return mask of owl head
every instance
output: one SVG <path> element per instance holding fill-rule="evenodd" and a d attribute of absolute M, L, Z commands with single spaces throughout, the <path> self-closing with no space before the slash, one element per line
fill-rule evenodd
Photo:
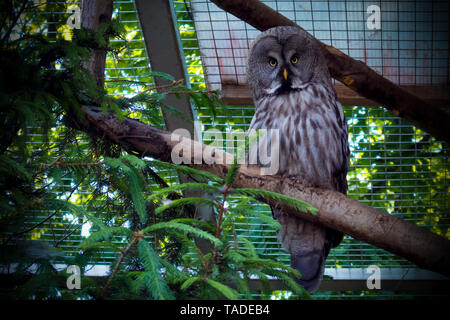
<path fill-rule="evenodd" d="M 269 29 L 262 33 L 255 39 L 249 51 L 247 62 L 247 81 L 255 101 L 262 96 L 287 93 L 294 90 L 300 90 L 310 84 L 321 82 L 327 85 L 331 85 L 331 78 L 324 58 L 321 52 L 318 41 L 306 32 L 296 27 L 284 26 Z"/>

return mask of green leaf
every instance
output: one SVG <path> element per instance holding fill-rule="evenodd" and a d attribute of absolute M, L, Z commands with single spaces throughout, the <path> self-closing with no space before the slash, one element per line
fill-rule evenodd
<path fill-rule="evenodd" d="M 174 229 L 178 231 L 189 233 L 197 237 L 203 238 L 209 240 L 217 246 L 222 245 L 222 241 L 215 237 L 209 233 L 198 228 L 188 225 L 180 223 L 172 222 L 162 222 L 151 225 L 142 230 L 144 234 L 152 232 L 163 229 Z"/>
<path fill-rule="evenodd" d="M 180 111 L 174 107 L 166 104 L 162 105 L 161 104 L 161 108 L 165 110 L 168 114 L 175 116 L 187 122 L 188 123 L 193 123 L 193 120 L 189 117 L 183 112 Z"/>
<path fill-rule="evenodd" d="M 142 190 L 139 183 L 139 178 L 132 168 L 128 166 L 120 159 L 105 157 L 104 161 L 106 165 L 108 165 L 114 168 L 118 168 L 122 169 L 125 174 L 128 178 L 129 185 L 128 183 L 129 192 L 133 201 L 134 207 L 140 218 L 141 222 L 146 222 L 146 203 L 144 198 L 142 194 Z"/>
<path fill-rule="evenodd" d="M 160 199 L 165 197 L 170 194 L 174 192 L 188 190 L 199 190 L 203 191 L 207 193 L 219 193 L 219 189 L 217 186 L 213 186 L 205 183 L 182 183 L 184 184 L 180 184 L 161 189 L 155 192 L 147 198 L 147 200 Z"/>
<path fill-rule="evenodd" d="M 108 113 L 108 106 L 109 108 L 107 101 L 106 103 L 105 101 L 101 103 L 101 108 L 103 115 L 107 115 Z"/>
<path fill-rule="evenodd" d="M 231 188 L 239 172 L 240 166 L 241 165 L 236 162 L 237 157 L 235 157 L 234 162 L 230 167 L 225 178 L 225 185 Z"/>
<path fill-rule="evenodd" d="M 237 241 L 243 243 L 245 247 L 246 247 L 248 251 L 246 253 L 248 257 L 254 258 L 258 258 L 258 254 L 252 242 L 248 239 L 244 237 L 238 237 Z"/>
<path fill-rule="evenodd" d="M 259 201 L 262 198 L 278 202 L 278 203 L 286 205 L 296 210 L 304 212 L 308 212 L 314 215 L 318 213 L 318 209 L 305 202 L 282 194 L 269 191 L 261 189 L 241 188 L 236 188 L 232 190 L 234 194 L 246 195 L 254 198 Z"/>
<path fill-rule="evenodd" d="M 126 155 L 123 155 L 118 159 L 123 160 L 124 160 L 128 162 L 133 166 L 142 169 L 146 167 L 147 165 L 146 161 L 143 160 L 133 155 L 129 154 L 124 154 Z"/>
<path fill-rule="evenodd" d="M 174 164 L 161 161 L 157 160 L 153 160 L 149 163 L 153 166 L 166 169 L 174 169 L 180 172 L 184 173 L 193 177 L 206 178 L 209 180 L 220 183 L 224 182 L 221 178 L 209 172 L 192 168 L 191 167 Z"/>
<path fill-rule="evenodd" d="M 169 74 L 163 72 L 153 71 L 150 71 L 145 73 L 145 75 L 149 76 L 156 77 L 164 79 L 171 81 L 173 81 L 175 80 L 173 76 Z"/>
<path fill-rule="evenodd" d="M 108 227 L 100 229 L 100 230 L 93 233 L 79 245 L 81 248 L 86 249 L 98 243 L 106 240 L 110 240 L 113 236 L 118 235 L 126 236 L 126 237 L 130 238 L 133 234 L 133 232 L 129 229 L 122 227 Z"/>
<path fill-rule="evenodd" d="M 90 221 L 101 230 L 109 227 L 100 219 L 90 214 L 86 213 L 85 215 L 86 219 Z"/>
<path fill-rule="evenodd" d="M 187 198 L 183 198 L 174 200 L 167 204 L 161 206 L 155 209 L 155 213 L 158 214 L 166 210 L 187 205 L 207 205 L 213 207 L 215 206 L 215 202 L 211 201 L 211 200 L 199 197 L 189 197 Z"/>
<path fill-rule="evenodd" d="M 201 276 L 197 276 L 195 277 L 188 278 L 187 280 L 183 281 L 185 282 L 181 285 L 180 289 L 184 291 L 188 288 L 194 283 L 202 279 L 202 277 Z"/>
<path fill-rule="evenodd" d="M 170 222 L 174 222 L 186 224 L 194 224 L 202 227 L 211 231 L 212 231 L 213 227 L 211 223 L 209 222 L 193 218 L 177 218 L 179 219 L 174 219 L 170 220 Z"/>
<path fill-rule="evenodd" d="M 145 240 L 141 239 L 138 244 L 139 257 L 144 265 L 145 271 L 144 275 L 141 280 L 145 283 L 145 285 L 152 295 L 154 299 L 161 300 L 170 300 L 175 299 L 165 280 L 161 276 L 161 266 L 157 257 L 152 247 Z"/>
<path fill-rule="evenodd" d="M 276 276 L 282 280 L 294 293 L 298 295 L 304 299 L 311 299 L 311 297 L 309 293 L 291 277 L 289 275 L 282 273 L 277 273 L 276 271 Z"/>
<path fill-rule="evenodd" d="M 130 192 L 136 212 L 137 212 L 142 223 L 146 221 L 146 203 L 144 198 L 142 195 L 142 191 L 139 184 L 137 177 L 133 174 L 129 174 L 130 179 L 129 180 L 130 185 L 129 183 Z"/>
<path fill-rule="evenodd" d="M 31 180 L 32 176 L 21 164 L 4 155 L 0 155 L 0 172 L 5 176 L 14 176 L 28 181 Z"/>
<path fill-rule="evenodd" d="M 217 290 L 221 293 L 227 298 L 231 300 L 237 300 L 239 297 L 239 293 L 237 292 L 233 289 L 229 287 L 214 280 L 210 279 L 206 279 L 206 281 L 209 285 Z"/>

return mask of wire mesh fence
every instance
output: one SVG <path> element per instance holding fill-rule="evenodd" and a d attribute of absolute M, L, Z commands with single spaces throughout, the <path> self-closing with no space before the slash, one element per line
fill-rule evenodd
<path fill-rule="evenodd" d="M 384 76 L 401 85 L 449 85 L 448 3 L 444 1 L 374 1 L 265 1 L 265 3 L 296 22 L 323 42 L 334 46 L 356 59 L 363 61 Z M 450 167 L 448 146 L 380 107 L 344 106 L 349 126 L 349 138 L 352 156 L 348 176 L 349 196 L 370 206 L 384 210 L 448 238 L 450 222 L 449 179 Z M 260 32 L 204 0 L 173 1 L 189 81 L 194 89 L 219 89 L 228 84 L 245 85 L 245 62 L 249 44 Z M 134 1 L 114 1 L 114 14 L 127 29 L 127 39 L 112 40 L 112 46 L 118 50 L 108 54 L 105 73 L 106 88 L 111 95 L 131 95 L 154 84 Z M 412 263 L 385 251 L 346 236 L 342 244 L 331 252 L 326 263 L 327 273 L 350 268 L 363 268 L 373 264 L 386 268 L 416 268 Z M 196 115 L 203 132 L 213 127 L 226 133 L 235 130 L 247 131 L 255 108 L 251 105 L 225 106 L 214 111 L 196 104 Z M 53 243 L 57 240 L 68 255 L 78 252 L 78 245 L 89 231 L 89 226 L 81 223 L 68 213 L 48 220 L 40 226 L 39 238 Z M 289 263 L 289 255 L 281 248 L 274 230 L 257 219 L 243 217 L 235 222 L 236 233 L 251 240 L 261 255 Z M 381 10 L 381 30 L 366 30 L 367 14 L 366 8 L 369 4 L 377 4 Z M 66 196 L 75 197 L 81 206 L 89 201 L 82 188 L 70 195 L 75 183 L 68 177 L 67 184 L 53 186 L 55 193 L 66 189 Z M 29 143 L 35 145 L 37 151 L 45 147 L 47 142 L 37 129 Z M 92 263 L 101 264 L 111 263 L 115 258 L 113 251 L 105 247 L 102 257 Z M 253 209 L 270 216 L 270 207 L 255 202 Z M 167 171 L 160 174 L 171 183 L 176 183 L 178 178 L 174 172 Z M 50 36 L 55 32 L 70 32 L 70 30 L 51 30 L 51 23 L 41 30 Z M 48 212 L 36 212 L 35 221 L 42 221 L 48 217 Z M 42 15 L 63 16 L 66 12 L 43 12 Z M 361 294 L 348 294 L 348 297 L 357 297 Z M 101 210 L 102 202 L 95 205 Z M 339 297 L 335 293 L 326 297 Z"/>
<path fill-rule="evenodd" d="M 333 46 L 355 59 L 362 61 L 388 79 L 400 85 L 448 85 L 449 79 L 448 39 L 449 23 L 449 3 L 444 1 L 280 1 L 261 1 L 296 23 L 325 44 Z M 205 0 L 192 0 L 191 5 L 201 53 L 207 77 L 206 81 L 211 88 L 220 89 L 223 84 L 243 85 L 247 82 L 245 76 L 247 51 L 252 40 L 259 34 L 258 30 L 219 8 L 215 4 Z M 379 13 L 379 25 L 372 23 L 376 13 Z"/>

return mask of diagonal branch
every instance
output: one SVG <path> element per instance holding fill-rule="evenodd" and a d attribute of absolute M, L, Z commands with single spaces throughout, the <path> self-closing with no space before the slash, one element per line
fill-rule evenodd
<path fill-rule="evenodd" d="M 365 64 L 352 58 L 335 48 L 317 40 L 320 44 L 328 66 L 331 76 L 359 94 L 384 106 L 397 116 L 403 117 L 425 131 L 438 138 L 450 142 L 450 114 L 442 109 L 428 104 L 418 97 L 401 88 L 392 82 L 377 73 Z M 256 28 L 263 31 L 276 26 L 294 26 L 303 29 L 294 22 L 257 0 L 210 0 L 217 6 Z"/>
<path fill-rule="evenodd" d="M 356 239 L 367 242 L 405 258 L 424 268 L 450 276 L 450 241 L 425 229 L 363 204 L 334 191 L 308 187 L 300 181 L 295 181 L 277 176 L 261 176 L 258 168 L 243 166 L 240 170 L 235 182 L 235 187 L 263 189 L 284 194 L 309 203 L 319 209 L 319 213 L 314 215 L 285 208 L 285 210 L 304 219 L 317 222 L 340 231 L 351 236 Z M 181 137 L 145 124 L 135 119 L 127 118 L 120 122 L 114 114 L 102 114 L 101 108 L 84 106 L 83 110 L 86 117 L 86 122 L 82 129 L 93 134 L 104 135 L 121 146 L 130 153 L 140 156 L 149 156 L 165 161 L 171 161 L 171 153 L 176 145 L 180 150 L 180 143 L 184 146 L 184 150 L 204 150 L 211 147 L 189 139 Z M 182 155 L 186 163 L 190 163 L 193 167 L 211 172 L 223 178 L 232 162 L 233 156 L 217 148 L 212 153 L 210 149 L 202 155 L 193 152 Z M 214 154 L 215 159 L 222 157 L 225 163 L 214 163 L 214 159 L 205 157 Z M 278 205 L 271 200 L 261 200 L 271 205 Z M 213 163 L 208 166 L 204 163 Z"/>

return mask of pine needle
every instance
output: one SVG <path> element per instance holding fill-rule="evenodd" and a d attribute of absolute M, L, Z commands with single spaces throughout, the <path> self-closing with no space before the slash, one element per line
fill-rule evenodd
<path fill-rule="evenodd" d="M 209 172 L 192 168 L 187 166 L 177 165 L 178 164 L 169 163 L 157 160 L 152 160 L 151 162 L 150 160 L 150 165 L 161 168 L 168 169 L 174 169 L 180 172 L 182 172 L 195 178 L 196 177 L 205 178 L 211 181 L 217 182 L 219 183 L 223 183 L 223 180 L 219 177 Z"/>
<path fill-rule="evenodd" d="M 161 276 L 161 266 L 157 257 L 153 249 L 145 240 L 141 239 L 138 244 L 139 257 L 140 257 L 146 271 L 140 280 L 144 282 L 146 287 L 150 292 L 154 299 L 159 300 L 170 300 L 174 299 L 173 293 L 170 290 L 166 282 Z"/>
<path fill-rule="evenodd" d="M 161 189 L 155 192 L 147 198 L 148 201 L 154 199 L 163 198 L 170 194 L 174 192 L 189 190 L 200 190 L 206 193 L 219 193 L 219 188 L 216 186 L 211 185 L 204 183 L 185 183 L 177 185 L 176 185 Z"/>
<path fill-rule="evenodd" d="M 318 213 L 318 209 L 305 202 L 282 194 L 269 191 L 261 189 L 241 188 L 235 188 L 232 193 L 242 195 L 249 196 L 257 200 L 261 200 L 261 198 L 270 200 L 275 201 L 281 204 L 286 205 L 296 210 L 304 212 L 308 212 L 314 215 Z"/>
<path fill-rule="evenodd" d="M 144 234 L 153 232 L 158 230 L 165 229 L 174 229 L 182 232 L 189 233 L 197 237 L 203 238 L 212 242 L 217 246 L 222 245 L 222 241 L 211 234 L 198 228 L 188 225 L 182 223 L 170 222 L 161 222 L 152 225 L 142 230 Z"/>
<path fill-rule="evenodd" d="M 189 205 L 208 205 L 212 207 L 216 206 L 215 205 L 215 202 L 208 199 L 197 197 L 191 197 L 187 198 L 183 198 L 174 200 L 167 204 L 161 206 L 155 209 L 155 214 L 159 214 L 164 211 L 170 209 L 171 209 L 182 206 Z"/>
<path fill-rule="evenodd" d="M 233 289 L 223 284 L 211 279 L 206 279 L 206 281 L 209 285 L 217 290 L 221 293 L 227 298 L 231 300 L 237 300 L 239 297 L 239 293 L 237 292 Z"/>
<path fill-rule="evenodd" d="M 119 236 L 117 235 L 125 236 L 129 238 L 132 236 L 133 232 L 129 229 L 122 227 L 105 227 L 107 228 L 103 228 L 98 231 L 91 233 L 91 235 L 80 244 L 81 249 L 86 249 L 95 245 L 99 242 L 105 241 L 110 239 L 114 236 Z"/>
<path fill-rule="evenodd" d="M 181 285 L 180 289 L 184 291 L 189 288 L 192 284 L 202 279 L 202 277 L 201 276 L 197 276 L 195 277 L 188 278 L 187 280 L 183 281 L 185 282 Z"/>
<path fill-rule="evenodd" d="M 227 174 L 225 178 L 225 185 L 228 187 L 232 187 L 233 184 L 239 172 L 240 166 L 235 160 L 228 170 Z"/>
<path fill-rule="evenodd" d="M 138 177 L 132 168 L 126 165 L 121 159 L 111 158 L 106 157 L 104 163 L 114 168 L 119 168 L 123 170 L 128 179 L 129 185 L 129 192 L 131 196 L 133 203 L 135 209 L 142 223 L 146 221 L 146 203 L 142 195 L 142 189 L 139 182 L 141 177 Z"/>

